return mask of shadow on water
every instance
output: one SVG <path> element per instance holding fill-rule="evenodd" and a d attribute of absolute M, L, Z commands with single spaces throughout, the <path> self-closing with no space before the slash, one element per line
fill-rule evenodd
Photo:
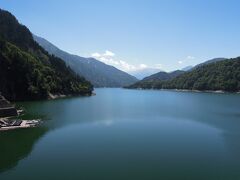
<path fill-rule="evenodd" d="M 21 117 L 21 119 L 39 119 L 43 120 L 43 124 L 39 127 L 26 129 L 22 129 L 10 131 L 6 131 L 0 132 L 0 174 L 4 172 L 12 169 L 19 164 L 17 163 L 30 155 L 33 149 L 35 144 L 46 134 L 55 129 L 60 128 L 67 124 L 74 123 L 70 119 L 66 123 L 67 116 L 63 115 L 65 114 L 66 104 L 61 102 L 66 102 L 71 103 L 71 99 L 72 100 L 76 99 L 73 97 L 71 98 L 67 98 L 52 100 L 41 101 L 25 102 L 21 102 L 16 104 L 17 108 L 18 107 L 24 108 L 25 112 Z M 88 97 L 80 97 L 81 100 Z M 53 116 L 56 121 L 53 121 Z"/>
<path fill-rule="evenodd" d="M 4 172 L 13 168 L 17 165 L 20 160 L 26 158 L 31 152 L 33 148 L 35 143 L 47 132 L 47 129 L 43 127 L 38 127 L 40 128 L 26 129 L 18 130 L 1 132 L 0 135 L 0 173 Z"/>

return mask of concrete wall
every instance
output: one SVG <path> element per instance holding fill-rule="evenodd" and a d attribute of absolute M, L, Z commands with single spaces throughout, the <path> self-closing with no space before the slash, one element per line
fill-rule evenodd
<path fill-rule="evenodd" d="M 18 115 L 17 110 L 13 107 L 9 107 L 11 108 L 0 108 L 0 118 L 3 117 L 8 117 L 17 116 Z"/>
<path fill-rule="evenodd" d="M 0 118 L 2 117 L 6 117 L 17 116 L 18 114 L 16 108 L 11 105 L 4 97 L 0 95 Z"/>

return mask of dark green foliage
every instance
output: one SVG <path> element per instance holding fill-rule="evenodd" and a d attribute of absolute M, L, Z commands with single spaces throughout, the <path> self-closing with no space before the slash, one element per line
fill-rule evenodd
<path fill-rule="evenodd" d="M 158 89 L 177 89 L 200 90 L 213 90 L 211 91 L 220 90 L 232 92 L 240 91 L 240 57 L 236 58 L 212 63 L 206 65 L 200 66 L 191 71 L 178 76 L 172 80 L 164 81 L 159 80 L 149 81 L 140 81 L 133 85 L 129 88 L 138 88 L 151 89 L 149 88 Z"/>
<path fill-rule="evenodd" d="M 91 94 L 93 89 L 91 84 L 83 78 L 78 76 L 60 59 L 50 55 L 34 41 L 32 35 L 28 29 L 18 23 L 14 16 L 7 12 L 0 9 L 0 82 L 0 90 L 7 99 L 12 100 L 20 100 L 41 99 L 48 98 L 50 93 L 55 94 L 78 95 Z"/>
<path fill-rule="evenodd" d="M 0 36 L 1 38 L 6 40 L 11 43 L 15 44 L 15 45 L 24 49 L 24 50 L 28 50 L 29 48 L 30 47 L 35 49 L 36 48 L 36 44 L 33 39 L 31 33 L 28 28 L 23 25 L 20 25 L 15 17 L 10 13 L 1 9 L 0 10 Z"/>

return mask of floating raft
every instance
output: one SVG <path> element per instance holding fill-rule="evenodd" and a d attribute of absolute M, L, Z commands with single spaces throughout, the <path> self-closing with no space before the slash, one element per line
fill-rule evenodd
<path fill-rule="evenodd" d="M 41 122 L 40 120 L 25 120 L 13 119 L 9 119 L 12 118 L 16 117 L 20 114 L 23 113 L 23 110 L 17 110 L 14 106 L 1 95 L 1 92 L 0 95 L 0 131 L 13 130 L 13 129 L 28 128 L 34 127 L 38 126 Z"/>
<path fill-rule="evenodd" d="M 16 120 L 4 119 L 0 119 L 0 131 L 13 130 L 13 129 L 28 128 L 39 126 L 41 124 L 41 120 Z"/>

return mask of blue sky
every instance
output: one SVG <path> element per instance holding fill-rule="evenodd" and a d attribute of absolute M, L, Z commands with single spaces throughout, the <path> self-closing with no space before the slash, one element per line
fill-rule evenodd
<path fill-rule="evenodd" d="M 88 57 L 93 56 L 107 63 L 112 64 L 126 71 L 130 71 L 148 67 L 157 67 L 169 71 L 182 68 L 189 65 L 194 65 L 206 60 L 217 57 L 236 57 L 240 55 L 240 25 L 239 21 L 240 13 L 239 9 L 240 5 L 240 1 L 234 0 L 117 0 L 43 0 L 39 1 L 27 0 L 0 0 L 0 7 L 11 12 L 18 18 L 21 23 L 25 25 L 34 33 L 45 38 L 62 49 L 78 55 Z"/>

